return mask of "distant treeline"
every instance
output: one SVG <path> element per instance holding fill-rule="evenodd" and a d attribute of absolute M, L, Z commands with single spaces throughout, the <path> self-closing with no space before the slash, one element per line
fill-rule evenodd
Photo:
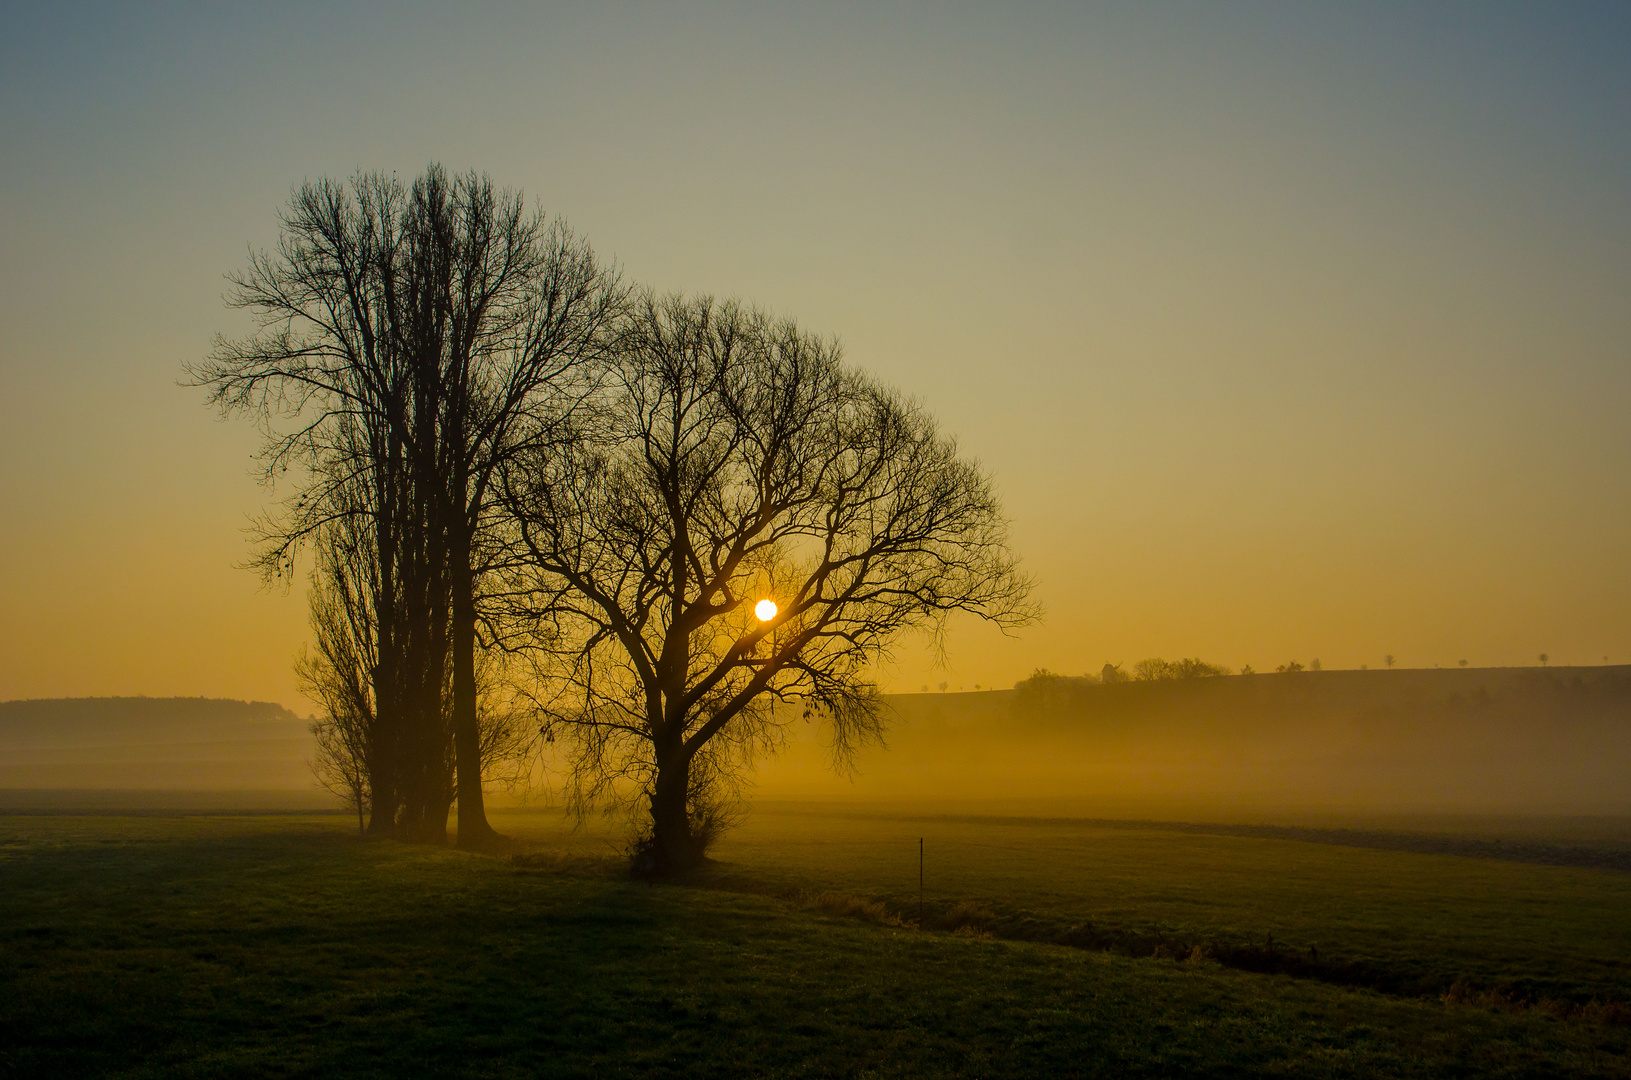
<path fill-rule="evenodd" d="M 1234 673 L 1231 668 L 1194 658 L 1184 658 L 1173 662 L 1155 656 L 1135 663 L 1129 673 L 1121 665 L 1107 662 L 1098 674 L 1085 674 L 1078 676 L 1061 675 L 1044 668 L 1037 668 L 1030 677 L 1017 683 L 1015 688 L 1022 690 L 1030 686 L 1066 683 L 1079 683 L 1088 685 L 1121 683 L 1131 681 L 1158 681 L 1226 676 Z M 1318 670 L 1320 661 L 1314 660 L 1314 668 Z M 1249 665 L 1243 673 L 1252 673 Z M 1303 669 L 1299 663 L 1297 670 Z"/>
<path fill-rule="evenodd" d="M 826 780 L 820 745 L 812 744 L 765 769 L 759 792 L 778 797 L 1022 799 L 1074 799 L 1091 815 L 1251 820 L 1284 812 L 1624 813 L 1631 810 L 1631 666 L 1606 667 L 1352 670 L 1139 678 L 1114 681 L 1039 672 L 1010 692 L 896 695 L 888 751 L 864 754 L 852 779 Z"/>
<path fill-rule="evenodd" d="M 1158 658 L 1139 662 L 1129 676 L 1107 664 L 1103 675 L 1062 676 L 1041 668 L 1015 686 L 1021 709 L 1032 710 L 1039 705 L 1054 709 L 1169 701 L 1163 695 L 1193 693 L 1193 689 L 1170 685 L 1164 689 L 1140 684 L 1170 684 L 1203 679 L 1214 680 L 1203 692 L 1209 704 L 1238 703 L 1257 707 L 1294 700 L 1302 708 L 1318 702 L 1349 707 L 1441 705 L 1451 709 L 1489 707 L 1499 701 L 1590 708 L 1631 709 L 1631 666 L 1349 670 L 1324 671 L 1317 666 L 1284 667 L 1277 673 L 1253 673 L 1249 668 L 1234 676 L 1228 668 L 1193 659 L 1169 662 Z"/>

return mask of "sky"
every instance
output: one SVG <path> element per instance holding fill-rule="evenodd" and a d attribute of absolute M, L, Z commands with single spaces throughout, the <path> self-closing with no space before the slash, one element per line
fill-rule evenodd
<path fill-rule="evenodd" d="M 1631 662 L 1631 144 L 1631 8 L 1617 4 L 1162 4 L 46 5 L 0 2 L 0 698 L 123 694 L 222 696 L 280 701 L 305 712 L 290 666 L 307 639 L 302 591 L 266 590 L 248 570 L 247 519 L 275 498 L 253 476 L 254 426 L 216 417 L 181 368 L 250 324 L 224 306 L 225 275 L 277 240 L 277 213 L 301 181 L 383 169 L 410 180 L 430 162 L 483 171 L 565 218 L 633 282 L 746 299 L 842 340 L 847 360 L 920 400 L 994 477 L 1045 618 L 1012 638 L 971 622 L 951 626 L 942 665 L 927 641 L 906 638 L 882 674 L 890 688 L 1006 686 L 1040 666 L 1071 674 L 1157 655 L 1267 668 L 1294 659 L 1330 667 L 1536 664 Z"/>

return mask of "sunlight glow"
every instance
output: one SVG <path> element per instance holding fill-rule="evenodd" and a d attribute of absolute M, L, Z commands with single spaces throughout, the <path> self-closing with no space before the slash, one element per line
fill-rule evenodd
<path fill-rule="evenodd" d="M 773 600 L 767 598 L 761 600 L 755 605 L 754 612 L 758 619 L 763 622 L 767 622 L 775 618 L 779 609 Z"/>

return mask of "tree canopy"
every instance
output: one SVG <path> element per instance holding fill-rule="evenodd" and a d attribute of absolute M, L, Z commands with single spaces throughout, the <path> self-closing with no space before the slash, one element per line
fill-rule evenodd
<path fill-rule="evenodd" d="M 882 731 L 875 667 L 905 630 L 940 631 L 949 613 L 967 612 L 1008 627 L 1033 617 L 990 479 L 945 436 L 921 407 L 842 363 L 836 343 L 734 301 L 646 294 L 628 316 L 613 363 L 576 440 L 518 461 L 506 475 L 507 500 L 518 531 L 516 594 L 526 598 L 551 729 L 571 736 L 575 797 L 581 802 L 631 790 L 649 799 L 653 821 L 647 854 L 653 869 L 679 868 L 697 859 L 724 784 L 754 751 L 772 747 L 788 718 L 815 713 L 828 720 L 839 758 Z M 761 619 L 753 609 L 768 598 L 775 615 Z"/>
<path fill-rule="evenodd" d="M 876 671 L 904 632 L 941 633 L 954 612 L 1013 627 L 1035 616 L 990 479 L 917 403 L 842 362 L 837 342 L 738 302 L 631 291 L 568 229 L 477 174 L 450 176 L 435 165 L 408 187 L 380 174 L 301 185 L 284 216 L 278 250 L 252 255 L 229 300 L 259 318 L 260 332 L 218 343 L 191 375 L 223 412 L 252 415 L 263 428 L 265 477 L 296 481 L 282 505 L 261 522 L 257 566 L 270 578 L 288 577 L 298 551 L 315 548 L 311 620 L 316 640 L 300 675 L 329 714 L 319 727 L 329 782 L 372 811 L 369 831 L 432 840 L 445 836 L 448 808 L 457 802 L 460 845 L 488 839 L 481 783 L 500 751 L 518 751 L 517 725 L 499 722 L 488 672 L 523 656 L 528 677 L 518 685 L 537 712 L 537 732 L 569 749 L 574 805 L 618 798 L 649 801 L 648 869 L 680 869 L 698 859 L 745 764 L 797 716 L 824 717 L 839 761 L 884 729 Z"/>

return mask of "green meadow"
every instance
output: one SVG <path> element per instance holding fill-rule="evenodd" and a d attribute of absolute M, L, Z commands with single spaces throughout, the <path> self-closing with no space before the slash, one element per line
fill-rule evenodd
<path fill-rule="evenodd" d="M 1085 821 L 763 803 L 718 847 L 716 863 L 685 884 L 648 885 L 628 879 L 615 820 L 578 827 L 542 810 L 498 815 L 513 846 L 493 856 L 358 840 L 344 815 L 144 816 L 11 815 L 0 819 L 0 1076 L 313 1076 L 1631 1076 L 1631 1029 L 1617 1003 L 1631 1001 L 1631 873 Z M 918 839 L 924 848 L 923 921 L 918 920 Z"/>
<path fill-rule="evenodd" d="M 1095 931 L 1100 946 L 1131 953 L 1241 952 L 1240 962 L 1272 966 L 1272 958 L 1306 976 L 1415 995 L 1472 992 L 1537 1002 L 1631 1001 L 1631 873 L 1175 830 L 1151 824 L 861 810 L 793 805 L 762 807 L 722 846 L 721 857 L 739 865 L 773 869 L 790 881 L 832 882 L 916 919 L 918 908 L 918 839 L 923 840 L 923 901 L 929 923 L 955 910 L 998 936 L 1068 941 Z"/>

